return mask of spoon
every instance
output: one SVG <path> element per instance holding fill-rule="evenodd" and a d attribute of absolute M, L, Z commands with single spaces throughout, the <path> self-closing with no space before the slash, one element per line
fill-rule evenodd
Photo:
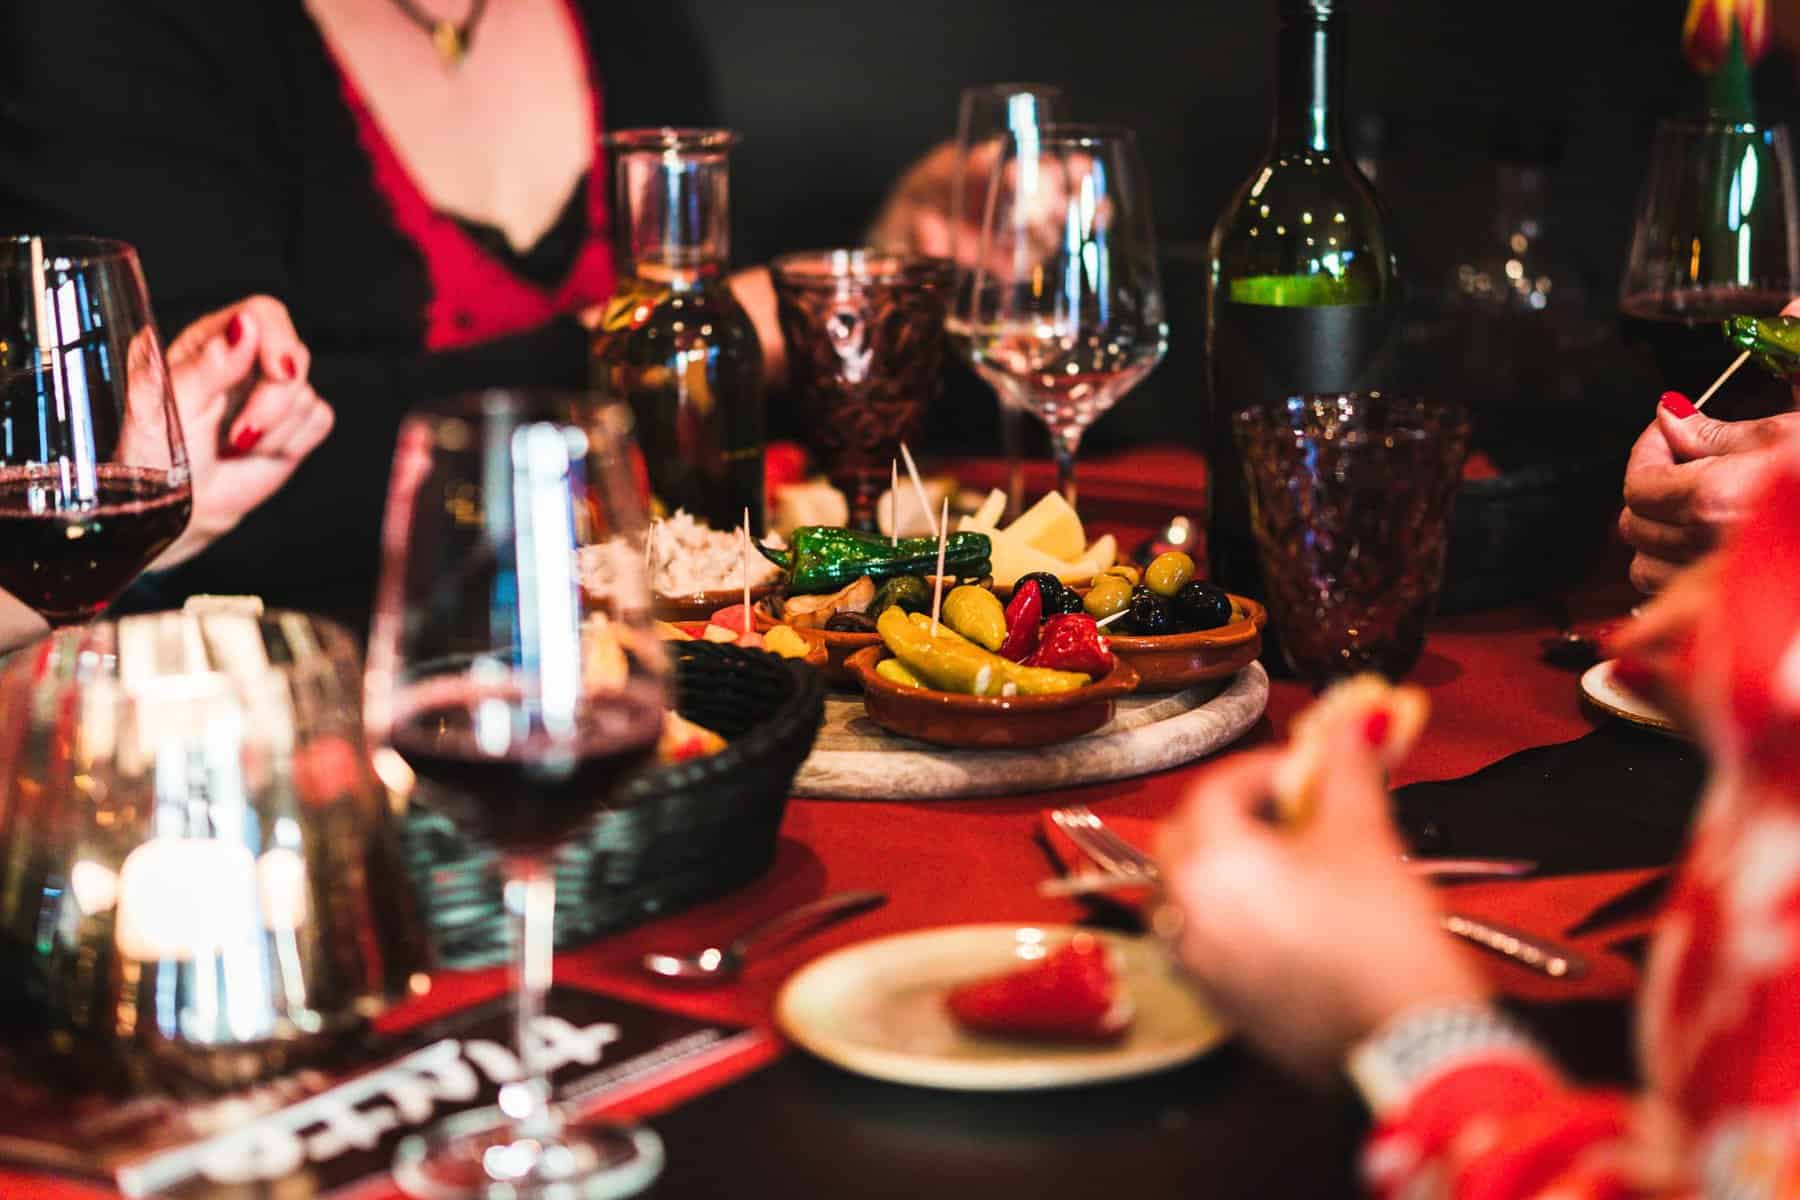
<path fill-rule="evenodd" d="M 837 894 L 788 910 L 751 927 L 723 947 L 709 947 L 692 954 L 651 953 L 644 956 L 642 964 L 646 971 L 668 982 L 698 984 L 723 984 L 735 978 L 742 969 L 750 946 L 768 935 L 793 927 L 814 930 L 881 906 L 888 899 L 884 893 L 872 891 L 852 891 Z"/>

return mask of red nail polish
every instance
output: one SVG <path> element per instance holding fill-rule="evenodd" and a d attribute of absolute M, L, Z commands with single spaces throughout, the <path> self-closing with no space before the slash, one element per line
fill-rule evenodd
<path fill-rule="evenodd" d="M 241 455 L 249 453 L 261 439 L 262 431 L 252 426 L 246 425 L 239 429 L 237 433 L 232 439 L 230 445 L 234 454 Z"/>
<path fill-rule="evenodd" d="M 1672 390 L 1664 392 L 1660 399 L 1660 405 L 1678 419 L 1686 419 L 1694 415 L 1698 411 L 1692 403 L 1681 393 Z"/>
<path fill-rule="evenodd" d="M 225 332 L 226 339 L 228 346 L 235 347 L 242 339 L 244 331 L 244 324 L 241 314 L 235 314 L 231 317 Z"/>
<path fill-rule="evenodd" d="M 1366 742 L 1371 748 L 1378 749 L 1384 745 L 1391 727 L 1392 719 L 1388 709 L 1376 709 L 1368 714 L 1364 722 L 1363 733 Z"/>
<path fill-rule="evenodd" d="M 281 357 L 280 364 L 283 379 L 292 380 L 298 376 L 298 364 L 293 354 L 286 354 Z"/>

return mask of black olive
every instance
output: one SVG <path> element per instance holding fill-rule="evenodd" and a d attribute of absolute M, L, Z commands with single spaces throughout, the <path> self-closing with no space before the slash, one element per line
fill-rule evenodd
<path fill-rule="evenodd" d="M 1043 614 L 1046 618 L 1051 615 L 1078 613 L 1083 611 L 1081 597 L 1061 582 L 1057 576 L 1048 572 L 1033 572 L 1021 578 L 1014 589 L 1030 580 L 1038 583 L 1043 604 Z"/>
<path fill-rule="evenodd" d="M 1140 585 L 1134 589 L 1128 608 L 1129 615 L 1118 623 L 1130 625 L 1129 634 L 1137 636 L 1151 636 L 1175 633 L 1175 619 L 1168 600 L 1150 590 L 1147 586 Z"/>
<path fill-rule="evenodd" d="M 1186 631 L 1210 630 L 1228 624 L 1233 618 L 1231 602 L 1226 592 L 1214 585 L 1200 580 L 1194 580 L 1185 584 L 1176 594 L 1173 603 L 1176 622 Z"/>
<path fill-rule="evenodd" d="M 825 629 L 830 632 L 853 633 L 873 633 L 877 630 L 876 622 L 864 614 L 847 612 L 839 612 L 833 614 L 826 622 Z"/>

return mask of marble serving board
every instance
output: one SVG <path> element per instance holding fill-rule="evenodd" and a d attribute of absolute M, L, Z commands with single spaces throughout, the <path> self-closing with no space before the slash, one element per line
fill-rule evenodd
<path fill-rule="evenodd" d="M 1254 662 L 1234 676 L 1173 694 L 1127 697 L 1118 703 L 1114 720 L 1092 733 L 1066 742 L 1020 750 L 962 749 L 938 746 L 888 733 L 867 718 L 860 695 L 834 694 L 827 699 L 823 726 L 810 756 L 802 765 L 792 787 L 795 795 L 814 798 L 918 800 L 1006 794 L 1111 781 L 1176 766 L 1206 756 L 1238 740 L 1263 713 L 1270 693 L 1267 673 Z"/>

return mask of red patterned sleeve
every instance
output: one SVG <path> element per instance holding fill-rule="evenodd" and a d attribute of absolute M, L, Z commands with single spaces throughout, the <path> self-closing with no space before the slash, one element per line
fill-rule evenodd
<path fill-rule="evenodd" d="M 1552 1196 L 1562 1200 L 1601 1200 L 1640 1194 L 1627 1183 L 1625 1141 L 1630 1125 L 1630 1105 L 1623 1095 L 1570 1090 L 1545 1061 L 1529 1053 L 1502 1052 L 1459 1062 L 1422 1083 L 1403 1104 L 1383 1116 L 1364 1154 L 1364 1171 L 1374 1195 L 1412 1200 L 1441 1197 L 1459 1200 L 1508 1200 Z"/>

